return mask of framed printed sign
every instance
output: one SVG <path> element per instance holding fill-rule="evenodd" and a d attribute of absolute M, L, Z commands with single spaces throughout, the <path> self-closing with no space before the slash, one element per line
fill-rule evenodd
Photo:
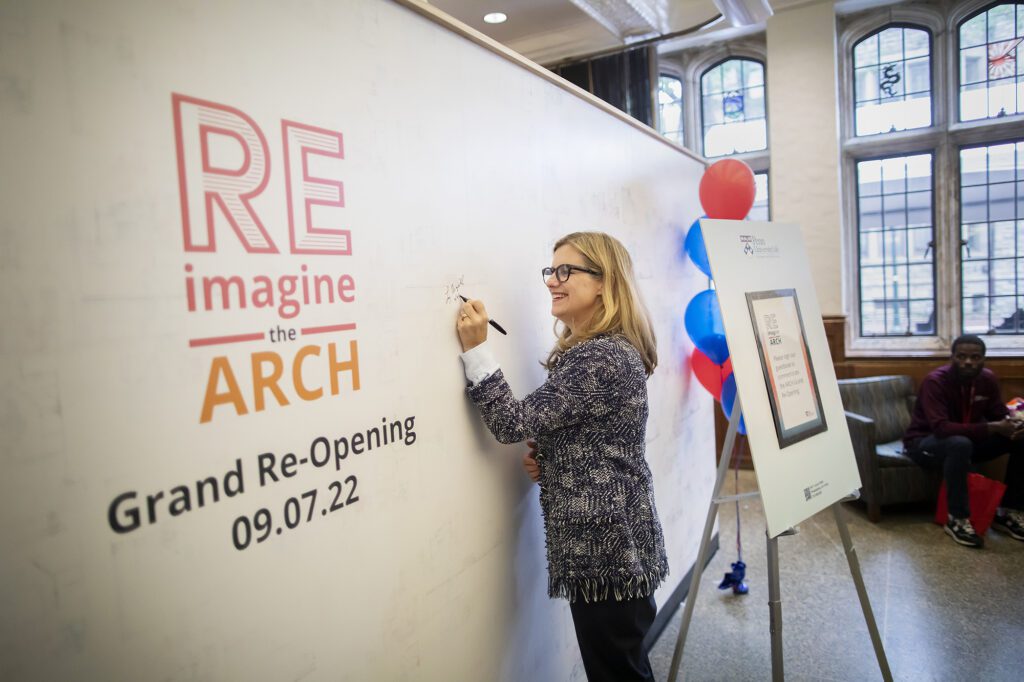
<path fill-rule="evenodd" d="M 791 289 L 751 292 L 745 294 L 751 322 L 755 331 L 758 353 L 771 407 L 780 448 L 784 448 L 828 429 L 821 402 L 813 365 L 807 351 L 807 340 L 796 291 Z"/>

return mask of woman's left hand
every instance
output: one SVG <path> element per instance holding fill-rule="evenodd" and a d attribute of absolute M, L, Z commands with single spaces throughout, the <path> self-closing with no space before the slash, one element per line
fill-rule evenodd
<path fill-rule="evenodd" d="M 540 478 L 540 465 L 536 458 L 537 452 L 537 443 L 533 440 L 528 440 L 527 445 L 529 449 L 523 457 L 523 462 L 524 470 L 530 479 L 534 482 L 539 482 Z"/>
<path fill-rule="evenodd" d="M 486 339 L 489 319 L 483 301 L 472 299 L 462 304 L 456 326 L 462 346 L 463 353 L 483 343 Z"/>

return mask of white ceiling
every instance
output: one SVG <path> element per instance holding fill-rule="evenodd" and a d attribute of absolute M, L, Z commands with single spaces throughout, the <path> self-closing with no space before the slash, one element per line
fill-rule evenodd
<path fill-rule="evenodd" d="M 428 0 L 431 5 L 538 63 L 548 65 L 571 58 L 624 46 L 636 41 L 696 28 L 718 17 L 720 13 L 713 0 Z M 763 29 L 764 24 L 738 29 L 722 20 L 696 34 L 659 44 L 659 53 L 673 52 L 693 45 L 720 41 Z M 897 3 L 902 0 L 836 0 L 837 12 L 846 13 L 874 6 Z M 485 24 L 482 17 L 489 12 L 504 12 L 509 20 L 502 24 Z M 776 11 L 804 3 L 809 0 L 769 0 L 770 6 Z"/>
<path fill-rule="evenodd" d="M 571 57 L 623 46 L 629 42 L 686 29 L 714 19 L 719 13 L 712 0 L 430 0 L 430 4 L 535 61 L 547 64 Z M 502 24 L 493 25 L 482 22 L 487 12 L 504 12 L 509 20 Z"/>

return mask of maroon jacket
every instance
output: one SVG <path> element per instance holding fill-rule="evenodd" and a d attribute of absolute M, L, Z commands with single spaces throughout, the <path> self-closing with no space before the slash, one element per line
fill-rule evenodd
<path fill-rule="evenodd" d="M 907 447 L 914 440 L 931 434 L 941 438 L 957 435 L 965 436 L 977 443 L 988 437 L 987 421 L 1000 421 L 1010 413 L 1001 396 L 998 381 L 992 370 L 984 369 L 970 384 L 959 381 L 954 365 L 950 364 L 939 368 L 928 374 L 921 383 L 909 426 L 903 439 Z"/>

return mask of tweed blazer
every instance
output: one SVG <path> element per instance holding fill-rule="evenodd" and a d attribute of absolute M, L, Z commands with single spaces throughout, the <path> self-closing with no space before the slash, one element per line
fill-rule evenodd
<path fill-rule="evenodd" d="M 594 337 L 569 349 L 555 361 L 544 384 L 520 401 L 514 397 L 500 369 L 467 390 L 489 429 L 500 442 L 511 443 L 533 438 L 538 442 L 537 460 L 540 465 L 540 498 L 545 527 L 550 596 L 591 601 L 649 596 L 669 573 L 663 535 L 655 504 L 651 473 L 644 458 L 645 432 L 648 409 L 645 369 L 638 350 L 621 334 Z"/>

